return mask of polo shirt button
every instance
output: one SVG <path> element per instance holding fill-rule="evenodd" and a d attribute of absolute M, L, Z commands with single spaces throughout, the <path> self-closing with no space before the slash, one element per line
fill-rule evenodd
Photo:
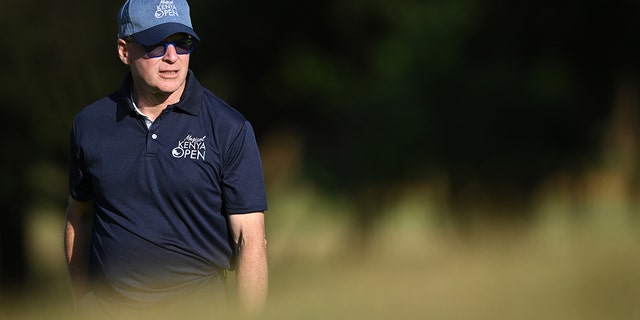
<path fill-rule="evenodd" d="M 151 138 L 152 136 L 152 139 L 156 140 L 154 139 L 157 139 L 158 136 L 156 135 L 158 134 L 152 134 Z"/>

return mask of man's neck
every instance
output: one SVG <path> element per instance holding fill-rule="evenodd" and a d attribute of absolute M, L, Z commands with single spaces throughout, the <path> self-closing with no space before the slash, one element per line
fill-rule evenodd
<path fill-rule="evenodd" d="M 146 93 L 146 95 L 143 90 L 136 89 L 134 84 L 134 89 L 132 93 L 132 97 L 139 111 L 148 117 L 153 121 L 170 105 L 179 102 L 183 89 L 170 94 L 158 93 L 160 94 Z M 140 92 L 143 92 L 141 95 Z"/>

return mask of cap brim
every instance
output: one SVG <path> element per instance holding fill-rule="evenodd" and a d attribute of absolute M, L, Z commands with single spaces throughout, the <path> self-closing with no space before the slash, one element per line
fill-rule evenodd
<path fill-rule="evenodd" d="M 185 33 L 193 36 L 196 40 L 201 41 L 193 29 L 185 25 L 178 23 L 172 22 L 158 25 L 143 31 L 136 33 L 132 35 L 138 42 L 144 46 L 149 46 L 157 44 L 161 42 L 165 39 L 174 34 L 181 33 Z"/>

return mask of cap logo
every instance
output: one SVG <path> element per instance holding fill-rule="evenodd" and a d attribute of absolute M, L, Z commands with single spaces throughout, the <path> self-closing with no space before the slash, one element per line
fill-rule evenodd
<path fill-rule="evenodd" d="M 160 0 L 160 2 L 157 6 L 156 12 L 155 13 L 155 17 L 159 19 L 164 17 L 167 16 L 174 16 L 179 17 L 179 15 L 176 7 L 173 0 Z"/>
<path fill-rule="evenodd" d="M 174 34 L 181 33 L 189 34 L 198 41 L 200 40 L 193 29 L 190 17 L 190 9 L 187 0 L 127 0 L 118 13 L 118 37 L 122 39 L 132 36 L 140 43 L 146 46 L 160 43 L 164 39 Z"/>

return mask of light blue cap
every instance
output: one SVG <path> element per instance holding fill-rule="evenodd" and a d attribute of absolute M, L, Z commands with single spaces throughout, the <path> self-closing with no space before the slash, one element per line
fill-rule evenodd
<path fill-rule="evenodd" d="M 176 33 L 185 33 L 190 35 L 199 40 L 199 38 L 193 29 L 190 17 L 190 9 L 186 0 L 127 0 L 121 9 L 118 15 L 118 19 L 119 31 L 118 36 L 123 39 L 131 36 L 144 46 L 148 46 L 160 43 L 164 39 Z"/>

